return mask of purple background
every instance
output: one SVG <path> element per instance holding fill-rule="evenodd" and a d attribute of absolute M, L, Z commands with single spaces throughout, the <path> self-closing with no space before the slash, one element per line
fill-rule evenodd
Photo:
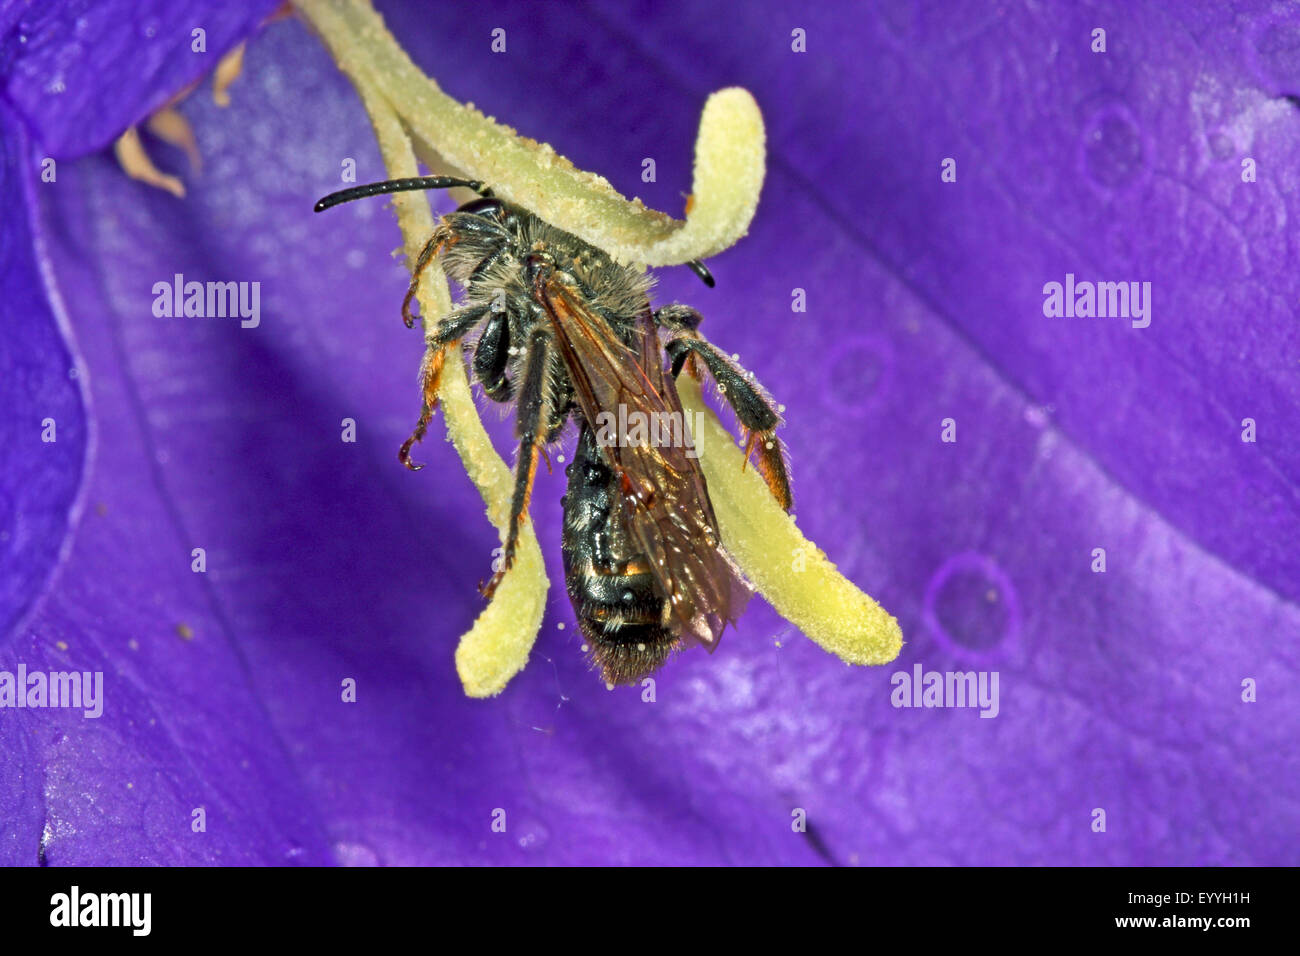
<path fill-rule="evenodd" d="M 750 236 L 710 262 L 719 286 L 708 291 L 685 269 L 660 270 L 658 301 L 685 300 L 706 313 L 705 334 L 746 363 L 786 407 L 799 524 L 844 570 L 899 617 L 907 642 L 896 666 L 849 669 L 805 640 L 759 599 L 714 655 L 688 651 L 660 672 L 654 704 L 587 673 L 558 561 L 560 475 L 541 478 L 532 509 L 552 577 L 550 607 L 530 665 L 497 700 L 466 700 L 453 670 L 454 642 L 476 616 L 497 536 L 437 423 L 412 476 L 395 459 L 416 414 L 420 339 L 397 318 L 405 279 L 395 222 L 380 200 L 312 216 L 349 156 L 363 181 L 385 175 L 357 97 L 316 40 L 295 20 L 255 26 L 276 5 L 105 1 L 0 6 L 0 449 L 0 668 L 105 670 L 106 713 L 0 710 L 0 863 L 105 863 L 869 863 L 1296 864 L 1300 843 L 1297 680 L 1300 616 L 1300 490 L 1297 220 L 1300 198 L 1300 15 L 1270 3 L 908 4 L 569 5 L 380 3 L 395 35 L 444 88 L 659 208 L 681 214 L 699 111 L 709 91 L 736 83 L 753 91 L 768 122 L 769 176 Z M 230 108 L 215 108 L 206 84 L 182 103 L 205 160 L 195 176 L 178 151 L 144 135 L 151 155 L 190 189 L 183 201 L 125 178 L 106 146 L 254 31 Z M 1152 323 L 1044 317 L 1042 286 L 1067 274 L 1153 283 Z M 919 663 L 929 670 L 998 670 L 1002 711 L 894 709 L 889 675 Z M 180 271 L 187 279 L 261 281 L 262 323 L 152 316 L 152 286 Z M 207 29 L 208 53 L 189 52 L 192 27 Z M 208 573 L 190 572 L 191 548 L 206 548 Z M 791 832 L 793 808 L 806 809 L 811 833 Z M 507 54 L 489 52 L 494 27 L 507 29 Z M 42 158 L 58 159 L 56 183 L 40 182 Z M 357 703 L 340 703 L 342 679 L 358 681 Z M 357 420 L 358 442 L 340 442 L 342 418 Z M 957 159 L 957 183 L 939 181 L 944 157 Z M 1107 29 L 1107 52 L 1090 52 L 1092 28 Z M 790 51 L 792 28 L 807 30 L 807 53 Z M 656 159 L 658 182 L 639 181 L 644 157 Z M 793 288 L 807 290 L 808 312 L 791 313 Z M 1241 702 L 1242 679 L 1258 681 L 1258 702 Z M 507 810 L 507 833 L 490 832 L 493 809 Z M 1241 182 L 1242 158 L 1256 160 L 1258 182 Z M 57 420 L 58 442 L 40 442 L 45 417 Z M 1244 417 L 1256 419 L 1258 442 L 1240 441 Z M 957 420 L 957 443 L 939 441 L 946 417 Z M 1106 548 L 1107 573 L 1090 571 L 1095 547 Z M 1107 810 L 1107 832 L 1092 832 L 1093 808 Z"/>

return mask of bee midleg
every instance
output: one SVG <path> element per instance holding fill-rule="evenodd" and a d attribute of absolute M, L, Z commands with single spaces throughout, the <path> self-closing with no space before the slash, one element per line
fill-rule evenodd
<path fill-rule="evenodd" d="M 447 348 L 464 337 L 481 321 L 488 311 L 487 304 L 477 304 L 453 311 L 441 320 L 430 335 L 426 336 L 426 348 L 420 372 L 422 406 L 418 421 L 412 433 L 399 449 L 399 460 L 409 469 L 418 470 L 424 466 L 411 462 L 410 451 L 414 444 L 422 440 L 436 408 L 439 385 Z"/>
<path fill-rule="evenodd" d="M 671 360 L 673 376 L 679 375 L 685 363 L 696 357 L 702 362 L 735 414 L 746 435 L 745 462 L 757 450 L 756 467 L 779 504 L 788 511 L 793 504 L 784 446 L 774 431 L 783 422 L 775 404 L 749 372 L 698 334 L 699 314 L 683 306 L 673 306 L 674 313 L 662 325 L 680 333 L 666 344 L 665 350 Z"/>
<path fill-rule="evenodd" d="M 518 396 L 516 429 L 520 439 L 509 524 L 500 567 L 483 591 L 483 596 L 490 599 L 507 571 L 512 567 L 522 525 L 527 520 L 529 503 L 539 457 L 553 425 L 553 400 L 548 381 L 550 370 L 550 348 L 548 334 L 535 330 L 528 340 L 524 377 Z"/>
<path fill-rule="evenodd" d="M 415 319 L 410 307 L 418 291 L 423 272 L 442 248 L 454 240 L 450 229 L 444 222 L 436 228 L 419 254 L 413 269 L 410 283 L 402 304 L 402 315 L 405 325 L 410 329 L 414 324 Z"/>

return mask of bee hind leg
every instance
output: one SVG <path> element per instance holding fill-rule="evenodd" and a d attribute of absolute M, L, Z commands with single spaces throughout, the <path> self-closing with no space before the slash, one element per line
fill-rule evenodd
<path fill-rule="evenodd" d="M 734 411 L 746 437 L 745 462 L 757 452 L 756 466 L 777 502 L 788 512 L 792 506 L 792 494 L 784 446 L 774 431 L 783 422 L 775 404 L 753 375 L 702 337 L 697 330 L 700 320 L 699 312 L 684 306 L 668 306 L 656 312 L 656 321 L 675 335 L 665 346 L 675 378 L 688 364 L 694 374 L 696 359 L 706 368 L 722 396 Z"/>

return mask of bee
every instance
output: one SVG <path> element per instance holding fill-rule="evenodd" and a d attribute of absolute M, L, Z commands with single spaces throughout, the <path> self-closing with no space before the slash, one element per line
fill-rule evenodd
<path fill-rule="evenodd" d="M 636 684 L 687 642 L 715 649 L 724 627 L 738 618 L 750 591 L 721 539 L 707 484 L 689 441 L 609 440 L 601 424 L 620 414 L 647 422 L 685 421 L 674 380 L 685 370 L 695 378 L 707 373 L 734 412 L 745 435 L 745 463 L 752 459 L 773 495 L 788 512 L 792 503 L 785 449 L 774 431 L 783 422 L 770 396 L 744 369 L 700 335 L 701 313 L 685 305 L 650 306 L 651 278 L 473 181 L 441 175 L 369 183 L 330 194 L 316 203 L 315 212 L 357 199 L 402 191 L 466 187 L 479 195 L 442 218 L 417 258 L 401 312 L 408 328 L 421 274 L 436 257 L 464 290 L 463 303 L 430 327 L 421 369 L 422 406 L 416 426 L 399 451 L 400 462 L 415 471 L 410 449 L 423 438 L 436 407 L 440 377 L 448 348 L 463 341 L 469 347 L 472 376 L 490 401 L 513 404 L 519 443 L 509 521 L 502 558 L 483 595 L 489 599 L 514 560 L 538 465 L 572 418 L 577 424 L 576 452 L 566 470 L 562 550 L 567 590 L 593 663 L 608 684 Z M 704 265 L 695 260 L 688 264 L 710 288 L 715 283 Z"/>

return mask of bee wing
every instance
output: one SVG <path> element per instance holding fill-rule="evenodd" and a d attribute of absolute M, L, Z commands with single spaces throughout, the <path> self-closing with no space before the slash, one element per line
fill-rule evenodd
<path fill-rule="evenodd" d="M 674 616 L 684 631 L 712 649 L 728 621 L 735 622 L 750 593 L 730 557 L 723 551 L 703 472 L 684 443 L 629 443 L 621 440 L 602 443 L 602 452 L 618 479 L 625 527 L 645 555 Z M 640 319 L 640 348 L 634 351 L 621 341 L 602 317 L 569 289 L 552 279 L 539 281 L 535 296 L 550 318 L 580 406 L 589 426 L 599 435 L 603 412 L 622 422 L 636 413 L 645 421 L 673 422 L 672 414 L 685 436 L 686 421 L 672 378 L 664 373 L 664 354 L 647 308 Z M 628 417 L 619 419 L 620 405 Z"/>

